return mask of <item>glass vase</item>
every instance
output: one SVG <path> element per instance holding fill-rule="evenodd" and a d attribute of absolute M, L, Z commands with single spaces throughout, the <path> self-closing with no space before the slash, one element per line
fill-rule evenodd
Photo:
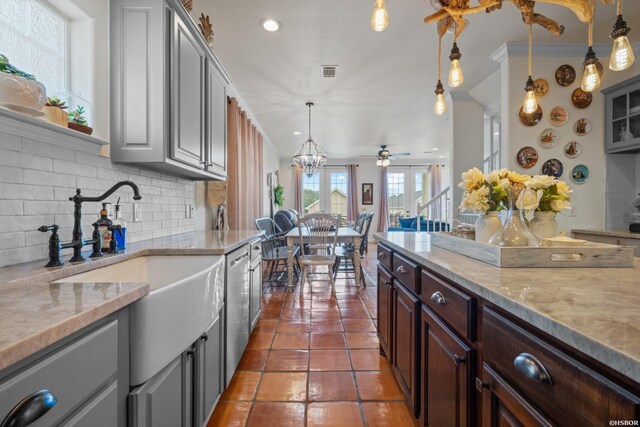
<path fill-rule="evenodd" d="M 524 211 L 516 209 L 512 192 L 508 190 L 508 209 L 502 229 L 495 233 L 489 240 L 489 244 L 506 247 L 516 247 L 539 246 L 539 240 L 529 229 L 526 224 L 524 216 Z"/>
<path fill-rule="evenodd" d="M 558 236 L 558 224 L 555 216 L 555 212 L 543 212 L 535 211 L 533 219 L 530 221 L 529 226 L 530 231 L 539 239 L 549 238 Z"/>
<path fill-rule="evenodd" d="M 475 240 L 484 243 L 488 243 L 490 238 L 500 230 L 502 229 L 502 223 L 499 218 L 497 211 L 491 211 L 486 214 L 480 215 L 477 220 L 475 226 Z"/>

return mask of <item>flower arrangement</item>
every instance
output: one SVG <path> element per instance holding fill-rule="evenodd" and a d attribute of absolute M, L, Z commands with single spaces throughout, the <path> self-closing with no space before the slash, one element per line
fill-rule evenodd
<path fill-rule="evenodd" d="M 524 189 L 516 200 L 516 207 L 519 209 L 543 212 L 552 212 L 557 213 L 570 208 L 570 194 L 572 191 L 564 181 L 558 180 L 551 176 L 543 175 L 536 175 L 526 182 Z"/>
<path fill-rule="evenodd" d="M 515 208 L 525 210 L 532 210 L 546 212 L 558 212 L 570 208 L 570 199 L 569 195 L 572 191 L 565 182 L 546 175 L 537 175 L 533 176 L 521 174 L 505 169 L 495 170 L 486 175 L 477 168 L 472 168 L 462 174 L 462 180 L 458 185 L 464 192 L 460 208 L 460 210 L 485 214 L 492 211 L 500 211 L 509 208 L 509 191 L 515 201 Z"/>

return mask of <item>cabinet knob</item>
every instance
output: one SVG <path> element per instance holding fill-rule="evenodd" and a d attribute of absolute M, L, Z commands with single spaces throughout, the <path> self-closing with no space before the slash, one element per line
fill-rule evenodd
<path fill-rule="evenodd" d="M 459 366 L 461 364 L 466 363 L 466 358 L 460 356 L 456 354 L 453 354 L 454 362 L 456 366 Z"/>
<path fill-rule="evenodd" d="M 193 350 L 188 350 L 186 353 L 187 356 L 190 357 L 194 357 L 195 355 L 195 351 Z"/>
<path fill-rule="evenodd" d="M 479 378 L 476 377 L 475 380 L 476 389 L 481 393 L 482 393 L 483 389 L 488 389 L 490 386 L 491 385 L 487 382 L 483 381 Z"/>
<path fill-rule="evenodd" d="M 200 338 L 202 339 L 200 340 L 206 341 L 204 342 L 208 341 L 208 337 L 209 338 L 207 333 L 206 332 L 202 334 Z"/>
<path fill-rule="evenodd" d="M 378 258 L 380 259 L 384 259 L 386 255 L 384 252 L 379 252 L 378 254 Z"/>
<path fill-rule="evenodd" d="M 431 295 L 430 299 L 435 303 L 443 306 L 447 304 L 447 302 L 444 296 L 440 291 L 436 291 Z"/>
<path fill-rule="evenodd" d="M 50 390 L 41 390 L 33 393 L 24 398 L 16 405 L 12 409 L 2 422 L 0 427 L 13 427 L 26 426 L 36 421 L 44 415 L 57 404 L 57 399 Z"/>
<path fill-rule="evenodd" d="M 401 274 L 406 274 L 407 272 L 407 271 L 404 266 L 400 265 L 402 266 L 400 266 L 396 269 L 396 273 Z"/>
<path fill-rule="evenodd" d="M 548 385 L 552 385 L 552 380 L 550 374 L 542 363 L 532 355 L 528 353 L 520 353 L 514 360 L 514 365 L 519 372 L 533 380 Z"/>

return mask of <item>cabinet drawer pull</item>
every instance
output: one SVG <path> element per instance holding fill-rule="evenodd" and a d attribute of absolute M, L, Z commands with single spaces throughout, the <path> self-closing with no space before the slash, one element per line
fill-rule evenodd
<path fill-rule="evenodd" d="M 384 259 L 386 255 L 385 254 L 384 252 L 379 252 L 378 254 L 378 258 L 380 259 Z"/>
<path fill-rule="evenodd" d="M 396 269 L 396 273 L 401 274 L 406 274 L 407 272 L 407 271 L 404 267 L 404 266 L 400 265 L 402 266 L 400 266 Z"/>
<path fill-rule="evenodd" d="M 519 372 L 537 382 L 545 384 L 552 385 L 552 380 L 549 373 L 542 363 L 529 353 L 520 353 L 514 360 L 514 365 Z"/>
<path fill-rule="evenodd" d="M 430 299 L 435 303 L 443 306 L 447 304 L 447 302 L 444 296 L 440 291 L 436 291 L 431 295 Z"/>
<path fill-rule="evenodd" d="M 26 426 L 36 421 L 44 415 L 57 404 L 57 398 L 48 390 L 41 390 L 33 393 L 21 400 L 9 413 L 1 423 L 0 427 L 11 427 Z"/>
<path fill-rule="evenodd" d="M 208 341 L 208 335 L 206 332 L 202 334 L 200 338 L 202 339 L 200 340 L 206 341 L 204 342 Z"/>
<path fill-rule="evenodd" d="M 459 356 L 456 354 L 453 355 L 455 365 L 458 366 L 460 366 L 460 364 L 466 363 L 466 358 Z"/>

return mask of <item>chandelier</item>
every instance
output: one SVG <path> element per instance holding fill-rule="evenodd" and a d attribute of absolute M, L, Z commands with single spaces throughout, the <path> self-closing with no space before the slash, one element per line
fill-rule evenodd
<path fill-rule="evenodd" d="M 327 159 L 326 155 L 323 151 L 313 140 L 311 136 L 311 107 L 315 104 L 312 102 L 307 102 L 306 104 L 309 109 L 309 135 L 307 140 L 303 142 L 293 156 L 293 160 L 296 165 L 302 168 L 303 171 L 309 178 L 315 173 L 317 169 L 321 167 L 325 164 Z"/>

